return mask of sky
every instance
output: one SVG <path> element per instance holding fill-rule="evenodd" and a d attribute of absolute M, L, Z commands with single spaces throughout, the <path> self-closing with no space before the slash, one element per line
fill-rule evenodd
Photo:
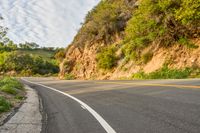
<path fill-rule="evenodd" d="M 9 28 L 8 37 L 16 43 L 22 43 L 26 41 L 31 42 L 35 42 L 42 46 L 51 47 L 65 47 L 71 43 L 78 30 L 81 26 L 81 23 L 84 22 L 84 19 L 88 11 L 92 9 L 96 5 L 97 5 L 100 0 L 0 0 L 0 15 L 4 17 L 3 25 Z"/>

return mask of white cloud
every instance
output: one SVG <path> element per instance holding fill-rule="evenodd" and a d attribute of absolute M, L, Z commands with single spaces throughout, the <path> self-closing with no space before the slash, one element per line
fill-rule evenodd
<path fill-rule="evenodd" d="M 53 46 L 66 47 L 73 39 L 77 31 L 80 27 L 80 23 L 84 21 L 83 20 L 88 11 L 92 9 L 100 0 L 0 0 L 0 13 L 4 18 L 4 25 L 10 29 L 8 35 L 12 40 L 17 43 L 27 41 L 32 41 L 40 44 L 44 46 Z"/>

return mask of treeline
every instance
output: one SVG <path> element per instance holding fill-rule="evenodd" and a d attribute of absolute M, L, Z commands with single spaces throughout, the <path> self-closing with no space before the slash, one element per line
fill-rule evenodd
<path fill-rule="evenodd" d="M 14 41 L 9 40 L 9 41 L 5 43 L 6 42 L 0 42 L 0 51 L 6 51 L 10 52 L 8 51 L 21 50 L 41 50 L 50 51 L 55 51 L 53 52 L 58 51 L 60 50 L 60 48 L 50 47 L 42 47 L 36 43 L 34 42 L 28 42 L 16 44 L 12 42 Z"/>
<path fill-rule="evenodd" d="M 28 42 L 17 44 L 16 44 L 11 40 L 7 37 L 7 33 L 8 29 L 2 26 L 0 26 L 0 76 L 2 75 L 17 76 L 35 76 L 33 75 L 42 76 L 46 75 L 48 76 L 56 74 L 59 72 L 59 66 L 58 68 L 59 61 L 57 61 L 57 58 L 59 58 L 59 54 L 57 54 L 64 50 L 62 48 L 46 47 L 41 47 L 36 43 L 32 42 Z"/>
<path fill-rule="evenodd" d="M 46 48 L 48 47 L 39 48 L 37 45 L 33 46 L 32 43 L 26 44 L 17 45 L 10 43 L 9 43 L 5 45 L 0 45 L 2 46 L 0 52 L 0 75 L 4 75 L 21 76 L 27 76 L 42 75 L 40 76 L 49 75 L 53 75 L 58 73 L 59 69 L 58 65 L 59 63 L 58 56 L 61 51 L 63 51 L 62 49 Z"/>
<path fill-rule="evenodd" d="M 49 74 L 49 75 L 58 73 L 59 72 L 58 65 L 55 60 L 49 60 L 42 58 L 44 57 L 28 54 L 22 54 L 19 52 L 2 52 L 4 53 L 0 53 L 0 69 L 1 75 L 6 75 L 4 74 L 15 76 L 16 75 L 24 76 L 43 75 Z"/>

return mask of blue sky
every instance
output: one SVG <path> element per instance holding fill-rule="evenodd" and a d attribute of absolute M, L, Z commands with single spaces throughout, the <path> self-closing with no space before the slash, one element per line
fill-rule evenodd
<path fill-rule="evenodd" d="M 9 32 L 8 35 L 10 39 L 17 43 L 24 42 L 24 41 L 35 42 L 43 46 L 66 47 L 73 39 L 77 32 L 80 27 L 80 23 L 84 21 L 85 16 L 89 10 L 90 10 L 96 5 L 97 5 L 100 0 L 0 0 L 0 13 L 4 18 L 3 25 L 9 28 Z"/>

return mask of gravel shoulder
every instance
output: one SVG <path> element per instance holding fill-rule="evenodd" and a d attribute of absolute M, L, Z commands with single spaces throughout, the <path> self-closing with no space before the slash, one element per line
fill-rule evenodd
<path fill-rule="evenodd" d="M 40 110 L 40 104 L 38 95 L 36 91 L 31 88 L 27 86 L 25 86 L 25 87 L 27 91 L 27 99 L 26 99 L 24 104 L 23 104 L 12 118 L 2 126 L 0 128 L 0 133 L 40 133 L 42 128 L 42 116 Z"/>

